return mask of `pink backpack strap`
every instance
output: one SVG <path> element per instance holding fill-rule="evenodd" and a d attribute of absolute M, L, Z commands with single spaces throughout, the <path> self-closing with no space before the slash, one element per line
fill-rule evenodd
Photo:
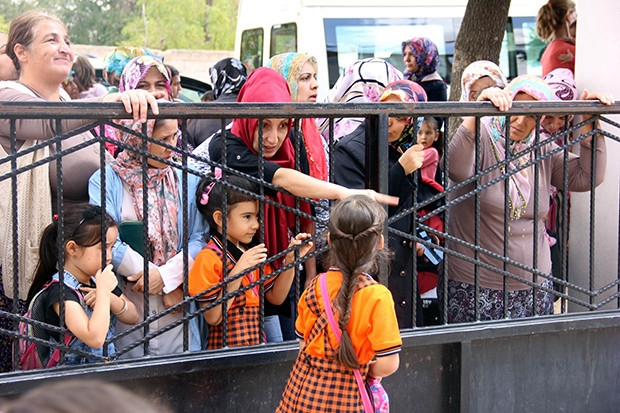
<path fill-rule="evenodd" d="M 342 333 L 335 319 L 331 306 L 331 302 L 330 302 L 326 279 L 326 273 L 322 273 L 319 280 L 322 298 L 329 323 L 338 341 L 340 342 Z M 360 393 L 364 407 L 365 413 L 374 413 L 374 407 L 369 397 L 363 378 L 359 369 L 354 369 L 354 374 Z"/>

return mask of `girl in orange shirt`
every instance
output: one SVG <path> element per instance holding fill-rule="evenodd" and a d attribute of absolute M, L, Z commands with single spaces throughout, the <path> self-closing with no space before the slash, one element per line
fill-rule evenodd
<path fill-rule="evenodd" d="M 217 349 L 225 346 L 237 346 L 256 345 L 265 341 L 260 339 L 260 297 L 258 281 L 261 277 L 260 268 L 249 269 L 265 262 L 267 258 L 267 249 L 264 243 L 257 244 L 253 241 L 259 226 L 259 206 L 257 198 L 257 186 L 243 177 L 229 176 L 226 180 L 228 186 L 218 180 L 222 171 L 216 170 L 216 178 L 204 178 L 198 187 L 197 196 L 198 210 L 210 224 L 211 231 L 209 243 L 197 256 L 189 274 L 189 294 L 200 295 L 199 303 L 202 307 L 211 306 L 203 315 L 209 326 L 206 349 Z M 263 266 L 265 298 L 271 303 L 278 305 L 284 301 L 291 287 L 294 276 L 294 266 L 274 277 L 269 275 L 274 271 L 271 264 L 267 263 Z M 289 247 L 299 246 L 299 257 L 303 257 L 312 248 L 312 242 L 301 243 L 311 237 L 306 233 L 300 233 L 290 242 Z M 223 315 L 223 303 L 221 299 L 225 290 L 229 294 L 243 289 L 242 293 L 236 294 L 226 301 L 227 325 L 226 331 L 222 325 Z M 288 265 L 295 260 L 295 249 L 285 255 L 284 266 Z M 227 235 L 226 258 L 223 258 L 223 234 Z M 223 209 L 224 198 L 227 200 L 227 208 Z M 222 231 L 226 218 L 226 232 Z M 213 304 L 219 300 L 222 304 Z M 224 330 L 227 334 L 224 342 Z M 227 271 L 223 270 L 226 262 Z"/>
<path fill-rule="evenodd" d="M 365 412 L 360 391 L 353 371 L 359 369 L 363 378 L 373 377 L 379 379 L 390 375 L 396 371 L 399 365 L 399 353 L 402 344 L 391 293 L 386 287 L 376 282 L 370 275 L 376 268 L 379 256 L 385 254 L 383 232 L 387 216 L 383 208 L 369 197 L 358 195 L 344 199 L 331 210 L 328 238 L 331 269 L 315 278 L 300 298 L 296 328 L 300 340 L 300 352 L 290 375 L 280 403 L 276 412 L 315 412 L 320 411 Z M 342 335 L 340 341 L 330 324 L 325 309 L 323 296 L 319 282 L 325 277 L 329 300 Z"/>

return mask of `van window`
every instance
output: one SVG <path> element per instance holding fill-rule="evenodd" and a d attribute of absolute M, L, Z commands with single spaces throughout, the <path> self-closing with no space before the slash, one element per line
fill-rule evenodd
<path fill-rule="evenodd" d="M 512 25 L 514 32 L 515 45 L 517 52 L 517 57 L 519 65 L 517 74 L 510 73 L 510 78 L 520 74 L 542 75 L 542 69 L 540 59 L 546 47 L 546 43 L 541 40 L 536 34 L 535 21 L 535 17 L 513 17 L 508 19 L 512 21 Z"/>
<path fill-rule="evenodd" d="M 272 25 L 270 43 L 270 57 L 280 53 L 293 52 L 297 52 L 297 23 L 286 23 L 284 24 L 277 24 L 273 26 Z"/>
<path fill-rule="evenodd" d="M 345 67 L 357 60 L 370 57 L 380 58 L 388 61 L 401 71 L 405 70 L 402 54 L 402 42 L 416 36 L 428 37 L 437 45 L 440 56 L 439 73 L 446 82 L 450 84 L 455 41 L 462 21 L 462 17 L 447 17 L 445 18 L 361 18 L 324 19 L 329 85 L 333 86 Z M 535 16 L 509 18 L 500 57 L 500 66 L 510 78 L 520 74 L 540 74 L 540 47 L 545 45 L 535 36 Z"/>
<path fill-rule="evenodd" d="M 240 50 L 240 60 L 245 63 L 251 64 L 253 68 L 257 68 L 263 66 L 263 52 L 264 32 L 262 28 L 256 28 L 242 31 Z"/>
<path fill-rule="evenodd" d="M 353 18 L 333 19 L 325 18 L 324 23 L 330 87 L 332 87 L 343 69 L 350 64 L 357 60 L 372 57 L 380 58 L 388 61 L 402 72 L 405 68 L 402 58 L 402 42 L 416 36 L 422 36 L 427 37 L 434 41 L 438 48 L 440 55 L 439 74 L 448 81 L 451 71 L 454 43 L 460 27 L 460 18 L 373 18 L 357 19 Z"/>

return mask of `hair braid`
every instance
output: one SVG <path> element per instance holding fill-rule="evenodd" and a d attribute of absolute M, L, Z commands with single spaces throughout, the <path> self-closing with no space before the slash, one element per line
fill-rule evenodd
<path fill-rule="evenodd" d="M 334 300 L 334 304 L 339 315 L 338 322 L 342 335 L 337 356 L 339 362 L 350 368 L 359 368 L 359 362 L 349 334 L 346 328 L 351 316 L 351 306 L 354 295 L 357 289 L 359 274 L 372 272 L 376 267 L 380 250 L 378 248 L 386 218 L 385 210 L 373 200 L 362 195 L 349 197 L 335 206 L 330 215 L 329 232 L 331 245 L 330 252 L 330 259 L 332 264 L 340 268 L 343 276 L 342 284 Z"/>

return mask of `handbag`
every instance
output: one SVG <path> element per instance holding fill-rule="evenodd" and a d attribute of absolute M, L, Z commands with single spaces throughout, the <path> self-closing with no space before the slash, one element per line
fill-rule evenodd
<path fill-rule="evenodd" d="M 389 398 L 379 379 L 368 376 L 365 383 L 362 377 L 361 373 L 359 369 L 355 369 L 354 373 L 364 407 L 366 413 L 389 413 Z M 341 331 L 336 322 L 332 311 L 326 281 L 326 274 L 322 273 L 319 279 L 322 297 L 328 321 L 338 341 L 340 342 L 341 336 Z M 373 400 L 370 399 L 369 392 L 372 396 Z"/>

